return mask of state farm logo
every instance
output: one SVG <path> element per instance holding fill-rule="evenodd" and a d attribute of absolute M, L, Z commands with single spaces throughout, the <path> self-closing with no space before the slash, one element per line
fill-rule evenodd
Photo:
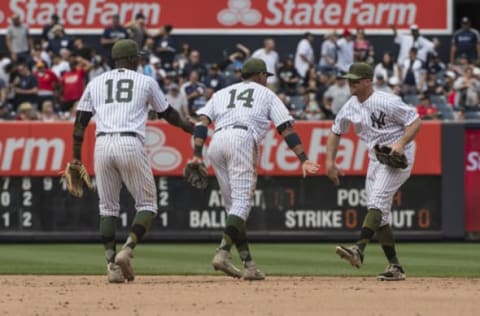
<path fill-rule="evenodd" d="M 182 156 L 180 152 L 172 147 L 165 146 L 166 138 L 165 134 L 162 130 L 152 126 L 147 126 L 146 131 L 145 148 L 146 146 L 147 155 L 151 163 L 153 169 L 161 171 L 168 171 L 176 169 L 182 161 Z"/>
<path fill-rule="evenodd" d="M 219 23 L 227 26 L 231 26 L 240 23 L 244 25 L 250 26 L 258 24 L 261 20 L 262 16 L 259 11 L 251 8 L 251 0 L 228 0 L 228 8 L 220 11 L 217 15 L 217 19 Z"/>

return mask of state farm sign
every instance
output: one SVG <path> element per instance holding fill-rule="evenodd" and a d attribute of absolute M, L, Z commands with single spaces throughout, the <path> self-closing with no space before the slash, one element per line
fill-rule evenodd
<path fill-rule="evenodd" d="M 19 13 L 34 32 L 40 31 L 41 27 L 48 22 L 51 14 L 57 13 L 69 31 L 73 33 L 98 33 L 109 24 L 113 14 L 119 14 L 122 22 L 126 23 L 132 20 L 136 13 L 143 12 L 147 19 L 147 24 L 152 28 L 157 28 L 164 24 L 172 24 L 176 33 L 279 33 L 298 33 L 307 30 L 320 33 L 326 30 L 363 27 L 371 34 L 390 32 L 390 25 L 394 24 L 399 28 L 408 28 L 410 24 L 418 24 L 424 33 L 449 33 L 452 29 L 452 0 L 426 0 L 422 1 L 408 0 L 234 0 L 212 0 L 207 2 L 195 0 L 168 0 L 140 1 L 128 0 L 10 0 L 7 7 L 0 9 L 0 28 L 7 28 L 9 16 L 14 12 Z M 431 15 L 433 5 L 436 13 Z"/>
<path fill-rule="evenodd" d="M 0 176 L 56 176 L 72 157 L 72 141 L 73 123 L 43 123 L 1 122 L 0 127 Z M 168 124 L 149 121 L 145 143 L 145 147 L 155 175 L 181 176 L 185 165 L 193 153 L 191 136 Z M 295 155 L 278 134 L 273 127 L 260 145 L 258 174 L 273 176 L 298 176 L 302 174 L 300 163 Z M 440 123 L 424 123 L 417 139 L 417 153 L 413 173 L 438 175 L 441 173 L 440 144 Z M 345 175 L 365 175 L 368 163 L 368 147 L 351 131 L 342 136 L 337 156 L 337 164 Z M 326 145 L 331 123 L 327 121 L 319 122 L 296 122 L 295 127 L 299 134 L 310 159 L 318 162 L 322 166 L 319 175 L 325 175 Z M 90 174 L 93 174 L 93 161 L 95 141 L 95 127 L 93 123 L 87 128 L 84 139 L 82 159 Z M 210 133 L 213 134 L 213 126 Z M 213 170 L 209 168 L 212 175 Z"/>

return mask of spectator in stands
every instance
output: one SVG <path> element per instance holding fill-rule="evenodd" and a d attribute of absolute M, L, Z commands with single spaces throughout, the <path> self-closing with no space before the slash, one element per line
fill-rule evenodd
<path fill-rule="evenodd" d="M 46 43 L 51 39 L 54 37 L 54 33 L 51 31 L 54 25 L 59 25 L 63 27 L 64 26 L 60 23 L 60 19 L 58 15 L 56 14 L 52 14 L 50 17 L 50 21 L 46 24 L 43 26 L 42 33 L 42 40 Z"/>
<path fill-rule="evenodd" d="M 426 75 L 425 84 L 425 88 L 423 91 L 424 94 L 431 96 L 435 96 L 444 95 L 443 87 L 442 82 L 443 84 L 443 80 L 437 78 L 435 74 L 432 74 L 427 72 Z"/>
<path fill-rule="evenodd" d="M 4 105 L 7 101 L 8 89 L 7 82 L 0 78 L 0 106 Z"/>
<path fill-rule="evenodd" d="M 441 79 L 447 67 L 446 67 L 445 63 L 443 63 L 438 53 L 434 52 L 431 56 L 431 58 L 428 63 L 426 69 L 427 67 L 427 74 L 433 74 L 437 79 Z"/>
<path fill-rule="evenodd" d="M 454 88 L 456 91 L 455 107 L 463 109 L 468 110 L 478 110 L 479 106 L 480 83 L 473 75 L 473 67 L 467 67 L 463 75 L 458 78 L 454 83 Z"/>
<path fill-rule="evenodd" d="M 464 55 L 468 58 L 469 62 L 478 64 L 480 55 L 480 36 L 479 31 L 471 27 L 471 23 L 469 17 L 463 17 L 461 21 L 461 28 L 456 31 L 452 37 L 450 53 L 450 64 L 455 64 L 457 60 L 460 56 Z"/>
<path fill-rule="evenodd" d="M 279 66 L 279 58 L 278 54 L 275 50 L 275 42 L 273 38 L 264 38 L 264 44 L 263 48 L 259 48 L 252 53 L 252 58 L 258 58 L 263 60 L 266 65 L 267 71 L 274 75 L 267 77 L 267 87 L 274 91 L 274 92 L 278 91 L 279 85 L 277 73 Z"/>
<path fill-rule="evenodd" d="M 392 91 L 388 84 L 388 83 L 385 78 L 382 74 L 378 74 L 375 76 L 375 80 L 373 84 L 373 89 L 376 91 L 380 91 L 388 93 L 392 93 Z"/>
<path fill-rule="evenodd" d="M 450 69 L 454 71 L 457 75 L 463 75 L 466 69 L 471 66 L 467 54 L 463 53 L 456 59 L 456 63 L 452 65 L 451 63 L 450 68 Z"/>
<path fill-rule="evenodd" d="M 409 54 L 409 58 L 405 59 L 401 68 L 402 92 L 403 95 L 414 95 L 418 94 L 423 91 L 424 79 L 425 73 L 423 69 L 422 63 L 417 57 L 417 48 L 411 47 Z"/>
<path fill-rule="evenodd" d="M 299 75 L 304 79 L 309 68 L 314 65 L 314 53 L 312 45 L 314 40 L 314 36 L 311 32 L 306 32 L 301 40 L 298 42 L 295 55 L 294 65 Z"/>
<path fill-rule="evenodd" d="M 347 80 L 341 77 L 339 72 L 336 78 L 335 84 L 329 87 L 324 94 L 324 104 L 329 104 L 328 98 L 331 98 L 331 110 L 334 117 L 338 113 L 343 106 L 350 97 L 350 92 L 349 88 L 347 84 Z"/>
<path fill-rule="evenodd" d="M 330 74 L 335 74 L 336 70 L 337 50 L 336 42 L 337 38 L 335 31 L 333 31 L 326 34 L 325 39 L 322 43 L 319 61 L 319 70 L 322 72 L 326 72 Z"/>
<path fill-rule="evenodd" d="M 214 63 L 215 64 L 211 64 L 209 72 L 205 78 L 203 82 L 204 83 L 206 87 L 212 89 L 214 92 L 219 90 L 225 87 L 226 85 L 225 79 L 221 73 L 220 72 L 218 64 Z"/>
<path fill-rule="evenodd" d="M 178 84 L 174 83 L 171 83 L 170 85 L 166 87 L 165 92 L 166 90 L 166 98 L 169 104 L 176 110 L 178 111 L 183 120 L 189 118 L 188 102 L 185 95 L 181 93 Z"/>
<path fill-rule="evenodd" d="M 16 110 L 19 105 L 24 102 L 28 102 L 33 106 L 38 106 L 38 82 L 35 76 L 31 72 L 29 68 L 27 63 L 23 62 L 17 65 L 16 74 L 11 85 L 12 89 L 15 93 L 14 102 L 14 110 Z"/>
<path fill-rule="evenodd" d="M 456 80 L 456 75 L 454 71 L 449 70 L 445 72 L 444 77 L 444 83 L 443 87 L 444 95 L 446 98 L 448 104 L 453 107 L 455 106 L 456 92 L 454 88 L 454 83 Z"/>
<path fill-rule="evenodd" d="M 9 69 L 12 67 L 12 63 L 11 59 L 6 56 L 1 52 L 0 53 L 0 80 L 3 80 L 6 85 L 9 81 L 10 77 L 10 73 Z"/>
<path fill-rule="evenodd" d="M 100 55 L 95 55 L 92 59 L 92 68 L 89 70 L 88 75 L 88 81 L 92 80 L 96 77 L 110 70 L 112 70 L 111 69 L 104 58 Z"/>
<path fill-rule="evenodd" d="M 61 49 L 67 49 L 72 52 L 73 48 L 73 42 L 71 38 L 65 34 L 64 30 L 62 26 L 57 24 L 52 27 L 51 32 L 55 35 L 48 41 L 47 50 L 47 51 L 53 54 L 59 54 Z"/>
<path fill-rule="evenodd" d="M 190 54 L 188 63 L 185 65 L 183 75 L 185 78 L 189 78 L 192 71 L 196 72 L 199 78 L 199 80 L 204 80 L 205 76 L 206 76 L 207 72 L 205 65 L 201 62 L 200 53 L 198 50 L 192 50 Z"/>
<path fill-rule="evenodd" d="M 4 103 L 0 103 L 0 121 L 11 120 L 12 120 L 16 119 L 16 115 L 15 112 L 12 111 L 11 108 L 10 104 L 7 102 L 2 102 Z M 1 99 L 2 88 L 0 88 L 0 97 Z"/>
<path fill-rule="evenodd" d="M 70 65 L 68 61 L 70 57 L 70 51 L 66 49 L 62 49 L 60 53 L 60 55 L 53 55 L 52 62 L 51 70 L 55 73 L 57 77 L 61 77 L 64 72 L 70 71 Z"/>
<path fill-rule="evenodd" d="M 138 72 L 143 74 L 154 79 L 155 80 L 157 80 L 157 74 L 156 70 L 152 64 L 150 64 L 150 58 L 149 54 L 145 52 L 141 52 L 141 55 L 139 59 Z"/>
<path fill-rule="evenodd" d="M 207 100 L 205 94 L 206 90 L 206 86 L 200 81 L 199 74 L 196 70 L 192 70 L 189 76 L 189 80 L 183 85 L 181 89 L 182 93 L 186 96 L 188 103 L 188 113 L 190 117 L 196 117 L 196 111 L 206 105 Z"/>
<path fill-rule="evenodd" d="M 33 68 L 39 62 L 43 62 L 47 68 L 50 68 L 52 64 L 51 58 L 47 51 L 43 48 L 42 44 L 38 42 L 37 42 L 32 46 L 30 65 L 29 63 L 30 68 Z"/>
<path fill-rule="evenodd" d="M 182 43 L 179 50 L 176 54 L 174 60 L 174 69 L 175 69 L 181 73 L 182 73 L 185 66 L 188 62 L 190 53 L 191 51 L 190 44 L 186 42 L 185 42 L 183 43 Z"/>
<path fill-rule="evenodd" d="M 15 62 L 25 62 L 28 64 L 30 60 L 30 50 L 33 46 L 33 42 L 31 36 L 30 38 L 29 29 L 27 25 L 21 23 L 20 16 L 17 14 L 13 14 L 11 17 L 11 25 L 7 28 L 6 41 L 7 47 L 10 53 L 11 59 Z"/>
<path fill-rule="evenodd" d="M 100 42 L 103 47 L 103 53 L 110 67 L 113 67 L 113 61 L 111 57 L 111 50 L 115 42 L 121 39 L 125 39 L 129 37 L 127 30 L 121 25 L 120 20 L 120 15 L 116 14 L 112 16 L 111 25 L 105 28 L 101 37 Z"/>
<path fill-rule="evenodd" d="M 392 78 L 394 77 L 398 79 L 399 77 L 399 69 L 398 65 L 394 62 L 392 54 L 389 52 L 385 52 L 382 57 L 382 61 L 375 66 L 374 71 L 374 78 L 373 82 L 375 83 L 377 76 L 380 75 L 384 77 L 387 82 Z"/>
<path fill-rule="evenodd" d="M 332 119 L 333 115 L 331 111 L 331 104 L 330 102 L 330 107 L 327 108 L 324 103 L 325 103 L 324 95 L 325 93 L 328 89 L 330 85 L 331 79 L 328 73 L 322 72 L 318 75 L 317 90 L 315 94 L 315 98 L 322 112 L 325 119 Z"/>
<path fill-rule="evenodd" d="M 174 63 L 176 51 L 175 44 L 171 34 L 173 28 L 170 24 L 166 24 L 160 28 L 160 32 L 155 42 L 155 53 L 160 59 L 162 63 L 162 68 L 168 71 L 174 68 Z M 202 79 L 205 74 L 206 73 L 202 73 L 201 75 Z"/>
<path fill-rule="evenodd" d="M 17 109 L 17 113 L 16 120 L 21 121 L 26 121 L 37 120 L 40 118 L 36 109 L 30 102 L 26 101 L 21 103 L 20 103 Z"/>
<path fill-rule="evenodd" d="M 391 26 L 395 37 L 394 42 L 400 46 L 398 55 L 397 60 L 397 65 L 403 66 L 405 60 L 409 58 L 409 53 L 411 48 L 415 47 L 417 50 L 418 59 L 425 64 L 428 53 L 433 52 L 435 47 L 434 43 L 423 36 L 421 36 L 419 30 L 418 25 L 414 24 L 410 26 L 410 34 L 404 34 L 398 33 L 394 25 Z"/>
<path fill-rule="evenodd" d="M 91 62 L 78 56 L 76 57 L 71 57 L 70 62 L 70 71 L 65 72 L 61 77 L 61 111 L 68 111 L 72 108 L 73 104 L 77 102 L 80 98 L 85 88 L 86 82 L 86 77 L 88 73 L 92 66 Z"/>
<path fill-rule="evenodd" d="M 33 73 L 38 83 L 38 104 L 42 104 L 46 99 L 52 102 L 55 102 L 55 94 L 59 84 L 59 79 L 52 70 L 47 68 L 44 62 L 38 61 L 35 66 Z"/>
<path fill-rule="evenodd" d="M 303 120 L 312 121 L 317 121 L 322 119 L 323 118 L 322 113 L 316 101 L 311 99 L 308 93 L 304 94 L 305 99 L 306 107 L 302 114 L 300 118 Z"/>
<path fill-rule="evenodd" d="M 402 97 L 402 91 L 401 93 L 402 87 L 401 83 L 398 78 L 399 77 L 392 77 L 388 80 L 388 84 L 391 90 L 392 90 L 392 94 L 394 94 L 400 97 Z"/>
<path fill-rule="evenodd" d="M 430 120 L 437 119 L 439 118 L 439 114 L 435 106 L 432 105 L 429 97 L 428 94 L 422 94 L 420 97 L 420 103 L 416 105 L 417 112 L 422 120 Z"/>
<path fill-rule="evenodd" d="M 83 58 L 84 59 L 91 61 L 95 53 L 93 49 L 93 48 L 88 45 L 85 45 L 84 41 L 83 41 L 82 37 L 77 37 L 73 39 L 73 41 L 72 48 L 73 46 L 72 55 L 75 56 L 79 56 Z"/>
<path fill-rule="evenodd" d="M 44 100 L 41 104 L 41 112 L 39 116 L 39 119 L 44 122 L 53 122 L 58 121 L 60 120 L 60 116 L 55 112 L 54 108 L 54 103 L 50 100 Z"/>
<path fill-rule="evenodd" d="M 374 67 L 374 59 L 375 53 L 373 45 L 366 39 L 365 33 L 363 28 L 358 28 L 356 31 L 354 43 L 353 47 L 354 49 L 354 62 L 365 62 L 370 64 Z"/>
<path fill-rule="evenodd" d="M 279 69 L 278 73 L 279 81 L 279 88 L 280 92 L 284 93 L 288 96 L 293 96 L 298 94 L 297 88 L 301 79 L 299 75 L 294 66 L 293 59 L 293 55 L 288 55 L 283 61 L 282 65 Z"/>
<path fill-rule="evenodd" d="M 348 72 L 349 66 L 353 63 L 354 59 L 354 43 L 352 33 L 347 29 L 345 29 L 342 34 L 342 38 L 338 39 L 336 43 L 337 45 L 337 61 L 336 66 L 337 70 L 341 71 L 345 73 Z"/>
<path fill-rule="evenodd" d="M 141 48 L 143 47 L 146 39 L 149 35 L 149 32 L 146 27 L 146 19 L 145 15 L 141 12 L 138 12 L 135 16 L 134 20 L 131 22 L 125 25 L 125 27 L 129 35 L 129 38 L 133 40 L 137 43 L 138 47 Z"/>

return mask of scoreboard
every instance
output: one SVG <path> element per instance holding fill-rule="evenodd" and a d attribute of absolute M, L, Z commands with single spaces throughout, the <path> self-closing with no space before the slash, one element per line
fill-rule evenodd
<path fill-rule="evenodd" d="M 256 240 L 322 240 L 352 238 L 357 235 L 366 212 L 366 193 L 364 189 L 365 178 L 361 176 L 343 176 L 341 187 L 335 187 L 324 175 L 307 178 L 283 176 L 262 176 L 258 178 L 257 188 L 252 196 L 252 210 L 247 224 L 249 235 Z M 60 177 L 0 177 L 0 240 L 72 240 L 91 241 L 98 240 L 98 193 L 86 190 L 83 198 L 76 198 L 69 195 Z M 159 211 L 148 237 L 151 240 L 184 240 L 195 241 L 218 240 L 225 225 L 226 216 L 222 196 L 215 178 L 210 176 L 208 189 L 202 190 L 191 188 L 180 176 L 161 177 L 156 176 L 156 183 Z M 442 226 L 439 176 L 412 176 L 395 196 L 392 209 L 392 225 L 398 231 L 420 236 L 426 232 L 440 231 Z M 125 188 L 121 192 L 121 207 L 117 230 L 121 235 L 126 234 L 135 214 L 134 201 Z"/>

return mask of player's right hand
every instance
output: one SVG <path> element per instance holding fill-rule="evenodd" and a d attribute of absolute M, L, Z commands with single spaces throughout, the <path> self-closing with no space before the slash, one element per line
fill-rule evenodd
<path fill-rule="evenodd" d="M 335 164 L 330 165 L 332 166 L 327 166 L 327 175 L 330 180 L 337 186 L 341 185 L 340 184 L 340 176 L 343 176 L 343 173 L 339 170 Z"/>
<path fill-rule="evenodd" d="M 306 177 L 307 173 L 311 173 L 312 174 L 318 172 L 318 171 L 320 167 L 318 164 L 312 161 L 308 160 L 306 160 L 302 165 L 302 170 L 304 179 Z"/>

